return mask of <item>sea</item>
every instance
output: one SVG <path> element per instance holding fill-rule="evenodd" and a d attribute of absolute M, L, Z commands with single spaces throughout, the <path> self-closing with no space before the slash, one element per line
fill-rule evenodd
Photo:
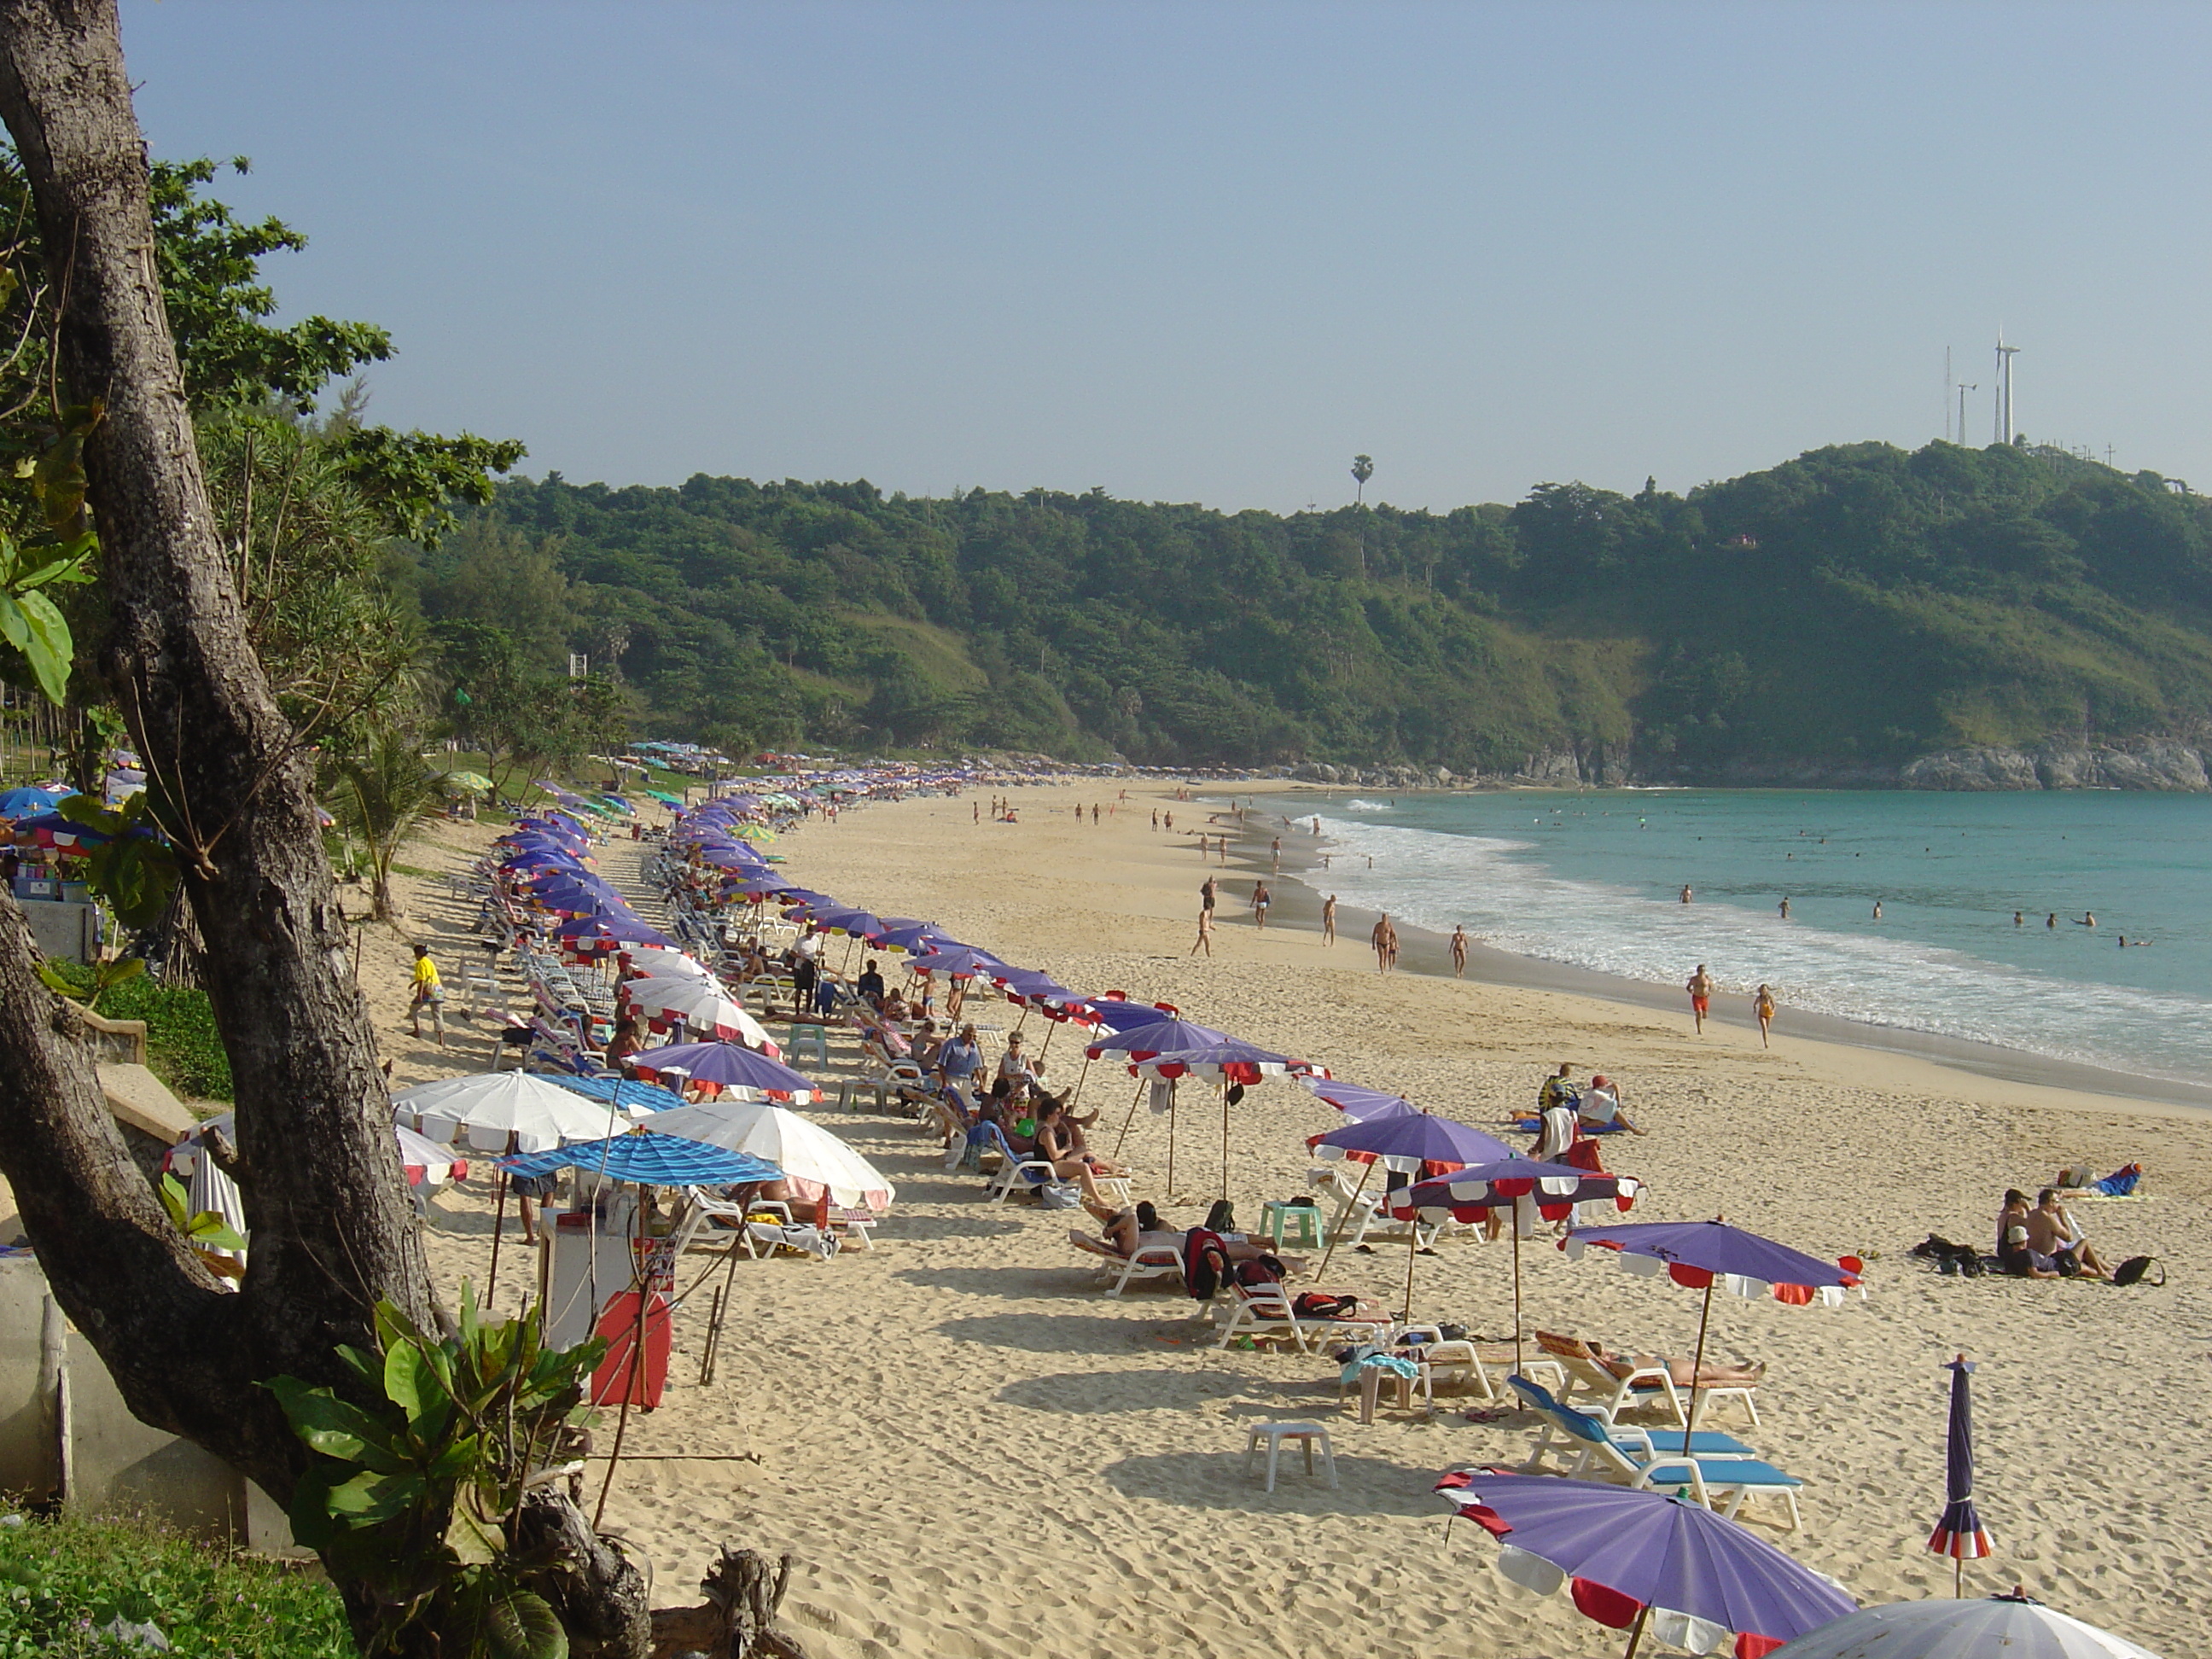
<path fill-rule="evenodd" d="M 2212 797 L 2099 791 L 1969 793 L 1627 789 L 1336 797 L 1319 809 L 1328 866 L 1309 876 L 1353 905 L 1448 934 L 1455 925 L 1492 948 L 1656 984 L 1680 986 L 1702 962 L 1729 997 L 1767 982 L 1783 1006 L 2192 1085 L 2212 1082 Z"/>

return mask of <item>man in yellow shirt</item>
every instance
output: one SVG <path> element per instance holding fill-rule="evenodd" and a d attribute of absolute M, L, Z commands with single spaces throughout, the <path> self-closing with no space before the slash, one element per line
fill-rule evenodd
<path fill-rule="evenodd" d="M 411 1034 L 420 1040 L 420 1018 L 426 1008 L 432 1020 L 438 1045 L 442 1048 L 447 1046 L 442 1018 L 443 992 L 439 973 L 426 945 L 418 944 L 412 946 L 415 958 L 412 976 L 412 996 L 410 1012 Z"/>

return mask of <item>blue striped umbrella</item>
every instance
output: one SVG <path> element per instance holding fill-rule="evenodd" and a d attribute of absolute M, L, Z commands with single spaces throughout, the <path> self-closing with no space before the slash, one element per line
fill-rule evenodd
<path fill-rule="evenodd" d="M 1993 1553 L 1993 1541 L 1979 1518 L 1973 1498 L 1974 1468 L 1969 1378 L 1976 1366 L 1961 1354 L 1946 1366 L 1952 1373 L 1948 1419 L 1947 1486 L 1947 1504 L 1928 1543 L 1929 1552 L 1954 1559 L 1954 1596 L 1961 1592 L 1964 1559 L 1986 1558 Z"/>
<path fill-rule="evenodd" d="M 577 1168 L 620 1182 L 651 1186 L 720 1185 L 780 1180 L 783 1174 L 775 1165 L 756 1157 L 677 1136 L 663 1134 L 626 1134 L 606 1140 L 582 1143 L 500 1160 L 501 1167 L 516 1176 L 541 1176 L 564 1168 Z"/>

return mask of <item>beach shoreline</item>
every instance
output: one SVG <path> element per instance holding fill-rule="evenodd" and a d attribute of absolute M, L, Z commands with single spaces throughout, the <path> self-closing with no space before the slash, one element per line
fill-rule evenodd
<path fill-rule="evenodd" d="M 2212 1085 L 2124 1071 L 1959 1037 L 1791 1008 L 1782 1004 L 1772 1027 L 1775 1038 L 1855 1048 L 1921 1062 L 1960 1074 L 2130 1107 L 2212 1111 Z M 1686 994 L 1681 988 L 1501 950 L 1470 938 L 1465 979 L 1513 989 L 1555 993 L 1690 1018 Z M 1269 847 L 1279 824 L 1243 826 L 1230 836 L 1230 865 L 1213 865 L 1216 872 L 1279 884 L 1269 923 L 1317 933 L 1327 877 L 1310 829 L 1285 836 L 1280 872 L 1272 874 Z M 1401 921 L 1395 921 L 1401 942 L 1399 970 L 1453 978 L 1447 934 Z M 1747 995 L 1717 994 L 1705 1022 L 1749 1032 L 1758 1030 Z M 1287 797 L 1329 799 L 1326 786 L 1297 782 L 1239 787 L 1236 793 L 1267 796 L 1279 808 Z M 1340 903 L 1338 933 L 1363 948 L 1379 911 Z M 1202 793 L 1191 805 L 1206 805 L 1214 798 Z"/>

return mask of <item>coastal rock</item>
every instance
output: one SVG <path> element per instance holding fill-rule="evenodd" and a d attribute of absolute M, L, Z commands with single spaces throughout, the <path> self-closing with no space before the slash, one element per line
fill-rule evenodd
<path fill-rule="evenodd" d="M 1897 775 L 1899 787 L 1911 789 L 1978 792 L 2039 789 L 2042 787 L 2032 759 L 2017 750 L 1978 747 L 1942 751 L 1918 758 L 1905 766 Z"/>
<path fill-rule="evenodd" d="M 2151 741 L 2133 750 L 2104 750 L 2098 753 L 2098 770 L 2106 786 L 2128 790 L 2203 793 L 2212 788 L 2200 753 L 2176 742 Z"/>
<path fill-rule="evenodd" d="M 1528 756 L 1519 775 L 1527 780 L 1549 783 L 1577 783 L 1583 780 L 1579 757 L 1571 748 L 1547 750 Z"/>
<path fill-rule="evenodd" d="M 2045 744 L 2033 758 L 2040 787 L 2049 789 L 2077 789 L 2098 787 L 2100 781 L 2096 757 L 2085 744 Z"/>

